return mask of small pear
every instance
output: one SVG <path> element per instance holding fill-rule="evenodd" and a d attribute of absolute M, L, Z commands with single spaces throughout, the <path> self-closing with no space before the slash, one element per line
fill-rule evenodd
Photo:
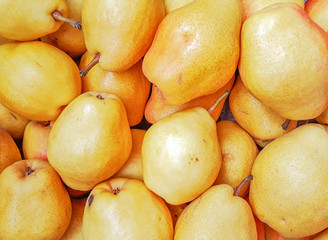
<path fill-rule="evenodd" d="M 59 174 L 66 185 L 73 189 L 83 191 L 89 191 L 96 185 L 114 175 L 124 164 L 127 160 L 131 151 L 132 146 L 131 131 L 129 126 L 125 109 L 121 100 L 115 95 L 103 92 L 86 92 L 73 100 L 63 111 L 55 122 L 49 136 L 47 153 L 49 162 Z"/>
<path fill-rule="evenodd" d="M 306 12 L 312 20 L 316 22 L 322 29 L 328 33 L 328 1 L 324 0 L 307 0 L 305 4 L 305 10 Z"/>
<path fill-rule="evenodd" d="M 7 167 L 15 162 L 16 162 L 22 159 L 20 151 L 14 140 L 8 132 L 0 128 L 0 173 Z"/>
<path fill-rule="evenodd" d="M 149 128 L 145 135 L 142 147 L 143 173 L 144 181 L 147 187 L 165 200 L 169 204 L 177 205 L 191 201 L 197 197 L 213 184 L 219 172 L 221 164 L 221 152 L 216 131 L 216 123 L 206 109 L 199 107 L 192 108 L 177 112 L 158 121 Z"/>
<path fill-rule="evenodd" d="M 239 49 L 242 7 L 239 0 L 196 0 L 168 14 L 163 20 L 157 30 L 153 43 L 144 58 L 143 67 L 144 74 L 152 83 L 158 87 L 169 104 L 176 105 L 180 105 L 198 97 L 211 94 L 217 91 L 230 81 L 236 70 L 239 57 Z"/>
<path fill-rule="evenodd" d="M 255 160 L 252 170 L 253 179 L 250 185 L 249 196 L 249 201 L 256 216 L 263 222 L 267 224 L 274 229 L 281 235 L 286 238 L 300 238 L 309 236 L 317 233 L 328 227 L 327 219 L 328 215 L 328 193 L 326 189 L 328 182 L 328 133 L 325 127 L 319 124 L 312 123 L 300 126 L 288 133 L 274 140 L 261 150 Z"/>
<path fill-rule="evenodd" d="M 245 21 L 242 28 L 241 45 L 241 54 L 239 64 L 239 71 L 246 88 L 259 100 L 278 114 L 283 117 L 292 120 L 303 120 L 315 118 L 319 115 L 326 109 L 328 102 L 328 37 L 327 33 L 312 20 L 300 6 L 294 3 L 280 3 L 269 6 L 257 12 Z"/>

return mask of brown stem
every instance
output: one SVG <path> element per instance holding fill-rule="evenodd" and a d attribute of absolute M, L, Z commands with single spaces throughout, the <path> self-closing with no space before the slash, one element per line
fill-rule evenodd
<path fill-rule="evenodd" d="M 56 10 L 52 13 L 53 18 L 58 21 L 62 21 L 66 22 L 70 24 L 75 28 L 79 30 L 82 30 L 82 25 L 80 21 L 73 20 L 68 18 L 64 17 L 60 11 Z"/>
<path fill-rule="evenodd" d="M 285 131 L 287 129 L 289 124 L 290 124 L 291 120 L 290 119 L 286 119 L 286 120 L 282 125 L 282 127 Z"/>
<path fill-rule="evenodd" d="M 230 94 L 229 90 L 226 90 L 220 97 L 220 98 L 216 100 L 214 104 L 207 109 L 207 111 L 208 111 L 210 115 L 212 115 L 215 109 L 220 102 L 226 97 Z"/>
<path fill-rule="evenodd" d="M 307 124 L 309 121 L 310 120 L 298 120 L 297 123 L 297 127 L 299 127 L 299 126 Z"/>
<path fill-rule="evenodd" d="M 84 69 L 80 70 L 80 75 L 81 77 L 85 77 L 87 74 L 92 68 L 93 67 L 97 64 L 99 63 L 99 61 L 101 54 L 98 52 L 93 59 Z"/>
<path fill-rule="evenodd" d="M 250 181 L 254 178 L 252 177 L 254 176 L 250 175 L 244 179 L 234 190 L 234 196 L 236 196 L 243 197 L 240 195 L 245 195 L 247 192 L 249 187 Z"/>

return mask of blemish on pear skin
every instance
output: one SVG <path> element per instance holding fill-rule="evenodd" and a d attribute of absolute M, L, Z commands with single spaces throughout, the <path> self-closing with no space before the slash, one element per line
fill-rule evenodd
<path fill-rule="evenodd" d="M 181 85 L 182 83 L 182 79 L 183 75 L 184 74 L 180 73 L 178 79 L 178 84 Z"/>
<path fill-rule="evenodd" d="M 203 141 L 204 143 L 208 143 L 207 142 L 204 138 Z"/>
<path fill-rule="evenodd" d="M 99 94 L 95 97 L 100 100 L 104 100 L 104 99 L 101 94 Z"/>
<path fill-rule="evenodd" d="M 118 187 L 112 190 L 114 195 L 118 195 L 120 191 L 120 189 Z"/>
<path fill-rule="evenodd" d="M 16 121 L 17 119 L 17 118 L 14 114 L 10 112 L 10 114 Z"/>
<path fill-rule="evenodd" d="M 88 199 L 88 205 L 89 207 L 92 203 L 94 199 L 94 195 L 91 194 Z"/>

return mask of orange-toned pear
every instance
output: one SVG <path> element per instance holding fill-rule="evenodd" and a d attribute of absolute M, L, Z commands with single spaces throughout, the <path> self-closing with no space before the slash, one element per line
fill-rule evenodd
<path fill-rule="evenodd" d="M 22 159 L 21 154 L 18 147 L 13 139 L 10 134 L 6 131 L 0 128 L 0 173 L 7 167 L 17 161 L 18 161 Z"/>
<path fill-rule="evenodd" d="M 152 91 L 149 99 L 147 102 L 145 109 L 145 118 L 148 122 L 152 124 L 165 117 L 175 112 L 194 107 L 202 107 L 207 109 L 215 103 L 226 91 L 230 91 L 234 83 L 234 75 L 231 80 L 224 86 L 214 93 L 212 94 L 199 97 L 181 105 L 172 105 L 167 103 L 161 91 L 157 88 L 156 84 L 152 86 Z M 215 108 L 212 114 L 211 114 L 214 120 L 217 121 L 220 115 L 226 99 L 226 97 L 220 101 L 220 102 Z"/>
<path fill-rule="evenodd" d="M 0 207 L 1 211 L 0 218 L 0 239 L 21 239 L 38 240 L 42 239 L 53 240 L 57 240 L 61 238 L 68 227 L 71 217 L 72 210 L 71 201 L 67 192 L 59 176 L 47 161 L 36 159 L 31 160 L 23 160 L 16 162 L 5 169 L 0 175 L 0 193 L 2 197 L 0 199 Z"/>
<path fill-rule="evenodd" d="M 280 3 L 269 6 L 257 12 L 245 21 L 242 28 L 241 45 L 241 52 L 239 64 L 239 71 L 246 88 L 259 100 L 282 117 L 293 120 L 303 120 L 315 118 L 325 110 L 328 104 L 328 34 L 313 21 L 306 13 L 303 8 L 294 3 Z"/>
<path fill-rule="evenodd" d="M 263 141 L 270 140 L 274 139 L 288 132 L 293 129 L 297 127 L 297 121 L 292 121 L 287 125 L 285 124 L 287 119 L 282 117 L 272 110 L 265 105 L 251 94 L 247 89 L 243 83 L 239 74 L 236 81 L 236 82 L 229 96 L 229 106 L 234 118 L 240 126 L 248 132 L 254 139 Z"/>
<path fill-rule="evenodd" d="M 81 32 L 81 30 L 72 27 L 70 23 L 64 22 L 63 24 L 57 31 L 42 37 L 41 36 L 41 41 L 43 41 L 53 45 L 60 49 L 72 57 L 77 57 L 82 55 L 86 50 L 83 34 L 83 28 Z M 81 21 L 82 4 L 82 0 L 66 0 L 68 7 L 68 18 L 76 20 Z"/>
<path fill-rule="evenodd" d="M 1 57 L 0 68 L 1 75 L 0 88 L 0 101 L 5 107 L 14 112 L 29 120 L 44 121 L 55 120 L 66 105 L 81 93 L 81 79 L 79 75 L 79 69 L 73 60 L 65 53 L 52 45 L 38 41 L 33 41 L 29 42 L 23 42 L 11 43 L 0 45 L 0 53 Z"/>
<path fill-rule="evenodd" d="M 282 236 L 276 231 L 269 226 L 270 225 L 264 224 L 265 234 L 266 240 L 310 240 L 313 238 L 309 236 L 310 237 L 294 238 L 286 238 Z"/>
<path fill-rule="evenodd" d="M 63 111 L 55 122 L 49 136 L 47 153 L 49 162 L 59 174 L 66 185 L 71 188 L 76 190 L 85 191 L 91 190 L 94 186 L 115 174 L 124 164 L 127 160 L 130 154 L 132 146 L 131 132 L 123 103 L 116 95 L 104 92 L 86 92 L 74 99 Z"/>
<path fill-rule="evenodd" d="M 82 21 L 84 37 L 87 50 L 94 56 L 99 55 L 99 65 L 104 69 L 108 71 L 124 71 L 128 69 L 138 62 L 144 55 L 152 43 L 156 30 L 165 15 L 165 8 L 162 0 L 135 0 L 131 1 L 101 0 L 84 0 L 82 6 Z M 88 72 L 81 72 L 81 76 Z"/>
<path fill-rule="evenodd" d="M 150 83 L 143 74 L 142 69 L 142 59 L 133 66 L 125 71 L 119 72 L 110 72 L 105 70 L 99 65 L 94 66 L 85 77 L 82 78 L 82 92 L 93 91 L 103 91 L 112 93 L 118 96 L 122 101 L 126 109 L 130 126 L 136 125 L 141 122 L 144 114 L 144 109 L 150 93 Z M 80 69 L 83 69 L 92 59 L 92 55 L 87 51 L 81 58 Z"/>
<path fill-rule="evenodd" d="M 158 196 L 149 190 L 143 182 L 135 179 L 121 178 L 116 178 L 97 185 L 91 192 L 89 196 L 85 207 L 83 219 L 83 240 L 103 239 L 120 240 L 124 239 L 143 240 L 147 239 L 166 240 L 173 240 L 173 227 L 171 215 L 164 201 Z"/>
<path fill-rule="evenodd" d="M 0 128 L 1 128 L 5 130 L 15 139 L 22 139 L 24 132 L 25 128 L 29 121 L 28 119 L 24 118 L 17 114 L 11 111 L 0 103 Z"/>
<path fill-rule="evenodd" d="M 306 12 L 312 20 L 316 22 L 322 29 L 328 33 L 328 1 L 324 0 L 307 0 L 305 4 L 305 10 Z"/>
<path fill-rule="evenodd" d="M 158 28 L 153 42 L 150 48 L 144 57 L 143 68 L 144 73 L 148 80 L 157 86 L 169 104 L 180 105 L 198 97 L 211 94 L 217 91 L 225 85 L 234 75 L 239 57 L 239 48 L 242 8 L 239 0 L 196 0 L 168 14 L 163 20 Z"/>

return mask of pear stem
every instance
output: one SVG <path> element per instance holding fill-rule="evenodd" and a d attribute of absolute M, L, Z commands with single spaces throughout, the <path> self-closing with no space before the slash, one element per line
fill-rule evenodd
<path fill-rule="evenodd" d="M 297 127 L 299 127 L 299 126 L 307 124 L 309 121 L 310 120 L 298 120 L 297 123 Z"/>
<path fill-rule="evenodd" d="M 286 121 L 282 124 L 282 128 L 285 130 L 287 130 L 289 123 L 290 125 L 291 120 L 290 119 L 286 119 Z"/>
<path fill-rule="evenodd" d="M 30 174 L 34 172 L 34 170 L 32 170 L 28 165 L 26 172 L 25 173 L 25 177 L 29 176 Z"/>
<path fill-rule="evenodd" d="M 215 109 L 220 102 L 231 93 L 229 92 L 231 91 L 227 90 L 220 96 L 220 98 L 216 100 L 214 104 L 207 109 L 207 111 L 208 111 L 210 115 L 212 115 Z"/>
<path fill-rule="evenodd" d="M 82 25 L 80 21 L 73 20 L 65 17 L 62 14 L 62 13 L 57 10 L 55 10 L 52 14 L 53 18 L 58 21 L 62 21 L 66 22 L 70 24 L 75 28 L 79 30 L 82 30 Z"/>
<path fill-rule="evenodd" d="M 234 196 L 238 196 L 241 197 L 241 194 L 245 194 L 248 190 L 250 181 L 254 178 L 252 177 L 254 176 L 250 175 L 244 179 L 234 190 Z"/>
<path fill-rule="evenodd" d="M 93 59 L 85 68 L 80 71 L 80 75 L 81 77 L 85 77 L 87 74 L 92 68 L 93 67 L 97 64 L 99 63 L 99 61 L 101 54 L 98 52 Z"/>

